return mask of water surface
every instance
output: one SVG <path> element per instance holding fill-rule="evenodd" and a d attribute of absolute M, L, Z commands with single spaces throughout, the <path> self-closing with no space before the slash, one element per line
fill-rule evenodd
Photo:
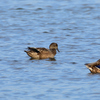
<path fill-rule="evenodd" d="M 81 100 L 100 100 L 100 74 L 90 74 L 89 70 L 85 66 L 84 64 L 90 62 L 94 62 L 100 59 L 100 54 L 99 56 L 100 48 L 100 4 L 99 0 L 94 0 L 96 1 L 90 0 L 76 0 L 78 1 L 72 0 L 31 0 L 1 0 L 0 11 L 0 67 L 0 100 Z M 28 47 L 44 47 L 48 48 L 51 42 L 55 42 L 58 43 L 60 52 L 55 56 L 55 60 L 46 59 L 40 60 L 32 60 L 28 57 L 24 51 Z"/>

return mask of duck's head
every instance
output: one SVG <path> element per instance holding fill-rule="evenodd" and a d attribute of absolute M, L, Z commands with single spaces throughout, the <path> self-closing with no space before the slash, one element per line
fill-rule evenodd
<path fill-rule="evenodd" d="M 50 49 L 54 49 L 58 51 L 59 52 L 60 52 L 58 48 L 58 44 L 56 43 L 51 43 L 49 47 Z"/>

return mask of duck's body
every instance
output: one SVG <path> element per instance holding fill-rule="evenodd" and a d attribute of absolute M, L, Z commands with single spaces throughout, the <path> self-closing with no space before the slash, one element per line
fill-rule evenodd
<path fill-rule="evenodd" d="M 51 43 L 49 47 L 49 49 L 45 48 L 38 48 L 28 47 L 29 51 L 25 51 L 28 55 L 29 56 L 32 58 L 37 59 L 43 59 L 50 58 L 54 58 L 54 57 L 56 54 L 56 50 L 58 50 L 59 52 L 57 43 Z"/>
<path fill-rule="evenodd" d="M 99 60 L 93 63 L 91 63 L 85 64 L 88 69 L 89 69 L 91 73 L 100 73 L 100 58 Z"/>

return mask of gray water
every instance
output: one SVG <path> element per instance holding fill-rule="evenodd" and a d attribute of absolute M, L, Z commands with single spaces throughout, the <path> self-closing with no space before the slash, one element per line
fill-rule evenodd
<path fill-rule="evenodd" d="M 0 100 L 100 100 L 100 74 L 91 74 L 89 70 L 83 64 L 97 61 L 100 57 L 100 0 L 0 0 Z M 56 55 L 54 60 L 47 59 L 39 60 L 30 60 L 30 58 L 24 51 L 28 47 L 44 47 L 48 48 L 50 43 L 53 42 L 58 43 L 60 52 Z"/>

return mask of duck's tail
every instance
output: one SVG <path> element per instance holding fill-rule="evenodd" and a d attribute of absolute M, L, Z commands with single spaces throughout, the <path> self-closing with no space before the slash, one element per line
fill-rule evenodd
<path fill-rule="evenodd" d="M 29 51 L 24 50 L 24 52 L 28 53 L 27 52 Z"/>

